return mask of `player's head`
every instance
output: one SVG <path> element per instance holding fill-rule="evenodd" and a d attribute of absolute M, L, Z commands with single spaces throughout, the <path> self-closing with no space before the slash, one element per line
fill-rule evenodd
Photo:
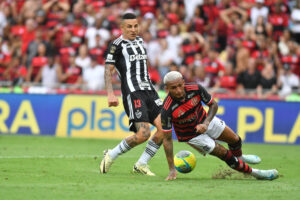
<path fill-rule="evenodd" d="M 121 29 L 123 34 L 124 39 L 133 40 L 135 39 L 138 33 L 139 24 L 138 26 L 138 24 L 136 15 L 132 13 L 125 13 L 122 17 Z"/>
<path fill-rule="evenodd" d="M 172 97 L 178 100 L 182 100 L 185 96 L 185 92 L 184 87 L 185 82 L 183 78 L 182 74 L 177 71 L 171 71 L 166 74 L 164 78 L 164 82 L 165 86 L 171 97 Z"/>

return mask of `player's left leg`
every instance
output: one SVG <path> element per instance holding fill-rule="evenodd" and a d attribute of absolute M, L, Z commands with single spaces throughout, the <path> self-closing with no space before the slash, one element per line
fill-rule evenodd
<path fill-rule="evenodd" d="M 226 126 L 225 127 L 223 131 L 219 137 L 218 136 L 217 140 L 226 142 L 232 154 L 236 157 L 237 157 L 243 161 L 250 164 L 257 164 L 261 162 L 261 158 L 256 155 L 248 155 L 242 154 L 242 142 L 240 137 L 236 134 L 233 131 L 230 127 Z"/>
<path fill-rule="evenodd" d="M 123 103 L 125 111 L 129 118 L 130 126 L 130 131 L 133 131 L 135 134 L 128 137 L 124 139 L 116 146 L 112 149 L 109 149 L 104 152 L 104 156 L 100 164 L 100 173 L 107 173 L 112 165 L 114 160 L 121 155 L 127 152 L 136 146 L 148 140 L 151 134 L 149 122 L 150 122 L 148 114 L 147 105 L 146 101 L 145 101 L 143 93 L 136 91 L 138 92 L 131 93 L 126 96 L 126 99 L 123 95 Z"/>
<path fill-rule="evenodd" d="M 114 149 L 105 150 L 103 159 L 102 160 L 100 164 L 100 173 L 104 174 L 108 172 L 114 160 L 115 160 L 121 155 L 127 152 L 136 146 L 146 141 L 147 141 L 150 136 L 151 132 L 150 131 L 150 125 L 146 122 L 134 122 L 137 132 L 133 135 L 129 136 L 121 141 L 118 145 L 113 148 Z"/>

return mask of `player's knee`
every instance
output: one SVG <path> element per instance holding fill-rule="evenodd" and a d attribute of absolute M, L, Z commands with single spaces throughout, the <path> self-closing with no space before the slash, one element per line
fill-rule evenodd
<path fill-rule="evenodd" d="M 142 143 L 148 140 L 151 134 L 150 128 L 143 128 L 139 130 L 136 135 L 140 143 Z"/>
<path fill-rule="evenodd" d="M 139 137 L 139 143 L 143 143 L 148 140 L 149 137 L 148 137 L 143 136 Z"/>
<path fill-rule="evenodd" d="M 233 143 L 241 143 L 241 138 L 236 134 L 235 133 L 233 137 L 235 142 Z"/>
<path fill-rule="evenodd" d="M 143 133 L 143 135 L 142 139 L 145 141 L 149 139 L 151 134 L 150 128 L 149 130 L 145 130 Z"/>
<path fill-rule="evenodd" d="M 242 145 L 242 141 L 241 138 L 237 135 L 235 135 L 234 141 L 230 144 L 228 144 L 229 148 L 232 150 L 240 149 Z"/>
<path fill-rule="evenodd" d="M 160 145 L 162 144 L 163 140 L 163 135 L 159 134 L 158 133 L 157 131 L 156 134 L 153 135 L 152 140 L 155 144 Z"/>

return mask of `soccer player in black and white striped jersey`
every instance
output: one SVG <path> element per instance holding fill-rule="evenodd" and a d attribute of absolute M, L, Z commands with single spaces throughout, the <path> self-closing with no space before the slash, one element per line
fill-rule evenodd
<path fill-rule="evenodd" d="M 121 81 L 121 89 L 124 109 L 129 118 L 130 128 L 135 134 L 124 139 L 115 148 L 104 151 L 104 156 L 100 164 L 100 173 L 107 173 L 114 160 L 120 155 L 128 151 L 132 148 L 148 140 L 151 134 L 149 122 L 157 128 L 157 131 L 154 135 L 148 142 L 145 150 L 140 158 L 133 168 L 133 171 L 147 175 L 154 176 L 155 174 L 151 172 L 147 164 L 149 160 L 153 157 L 161 145 L 163 136 L 160 116 L 160 112 L 162 107 L 162 102 L 154 88 L 150 80 L 147 67 L 148 62 L 146 49 L 144 47 L 143 39 L 137 35 L 139 26 L 136 17 L 133 13 L 127 13 L 123 15 L 121 24 L 122 34 L 119 38 L 115 39 L 109 46 L 105 64 L 105 80 L 109 106 L 118 106 L 119 103 L 117 98 L 114 94 L 111 78 L 113 69 L 116 69 Z"/>

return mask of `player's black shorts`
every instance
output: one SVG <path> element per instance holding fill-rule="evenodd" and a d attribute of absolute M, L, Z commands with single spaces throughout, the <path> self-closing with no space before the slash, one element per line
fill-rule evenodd
<path fill-rule="evenodd" d="M 129 123 L 130 131 L 137 132 L 136 128 L 134 124 L 136 122 L 148 122 L 153 124 L 153 122 L 159 114 L 160 114 L 163 102 L 162 101 L 159 97 L 156 91 L 150 90 L 139 90 L 141 91 L 136 91 L 123 96 L 123 103 L 125 111 L 129 118 Z"/>

